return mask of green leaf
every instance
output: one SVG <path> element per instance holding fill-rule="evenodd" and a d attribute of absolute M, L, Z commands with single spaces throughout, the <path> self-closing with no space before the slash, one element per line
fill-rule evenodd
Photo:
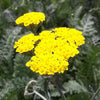
<path fill-rule="evenodd" d="M 80 94 L 76 94 L 71 97 L 67 97 L 67 100 L 90 100 L 91 98 L 91 94 L 87 93 L 89 94 L 83 93 L 78 93 Z"/>
<path fill-rule="evenodd" d="M 84 14 L 83 19 L 82 17 L 82 21 L 81 19 L 79 25 L 76 25 L 76 28 L 81 31 L 82 31 L 84 36 L 92 36 L 93 37 L 97 31 L 94 26 L 94 22 L 93 17 L 92 15 L 88 13 L 89 14 Z"/>
<path fill-rule="evenodd" d="M 69 81 L 64 83 L 63 87 L 65 88 L 67 93 L 69 92 L 71 94 L 75 93 L 88 92 L 88 91 L 84 85 L 83 84 L 79 84 L 77 81 L 73 80 L 69 80 Z"/>

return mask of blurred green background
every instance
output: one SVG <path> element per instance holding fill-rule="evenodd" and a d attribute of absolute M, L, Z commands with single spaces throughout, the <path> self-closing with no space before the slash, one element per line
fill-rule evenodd
<path fill-rule="evenodd" d="M 14 45 L 15 40 L 16 41 L 25 34 L 31 33 L 29 32 L 30 31 L 23 28 L 22 28 L 15 24 L 15 22 L 16 18 L 17 18 L 25 13 L 30 12 L 37 11 L 45 13 L 46 17 L 46 21 L 43 24 L 38 30 L 38 33 L 46 29 L 51 29 L 57 27 L 64 27 L 75 28 L 83 32 L 83 36 L 86 38 L 85 45 L 84 45 L 79 48 L 80 52 L 80 54 L 71 59 L 70 60 L 69 70 L 64 72 L 64 74 L 61 74 L 61 80 L 62 78 L 63 87 L 67 90 L 63 93 L 65 93 L 67 100 L 90 100 L 92 96 L 95 92 L 100 86 L 100 0 L 0 0 L 0 100 L 33 100 L 34 96 L 35 95 L 24 97 L 24 89 L 26 85 L 29 81 L 33 79 L 38 81 L 38 92 L 42 93 L 45 97 L 45 91 L 43 88 L 43 81 L 39 76 L 38 74 L 34 73 L 28 68 L 24 64 L 31 58 L 29 57 L 15 52 L 15 51 L 13 47 Z M 52 84 L 50 84 L 50 92 L 52 99 L 53 100 L 61 100 L 61 99 L 60 95 Z M 95 98 L 95 100 L 100 100 L 100 93 L 98 93 L 98 94 Z M 40 98 L 36 97 L 36 100 L 41 100 Z"/>

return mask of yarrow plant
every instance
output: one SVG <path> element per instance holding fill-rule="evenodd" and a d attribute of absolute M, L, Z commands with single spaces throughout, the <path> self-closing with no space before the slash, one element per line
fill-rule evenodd
<path fill-rule="evenodd" d="M 40 33 L 38 33 L 40 34 L 35 36 L 34 33 L 30 33 L 30 34 L 24 36 L 16 42 L 15 43 L 14 47 L 16 50 L 16 52 L 23 53 L 30 52 L 30 51 L 35 53 L 33 54 L 32 52 L 32 57 L 26 64 L 27 67 L 31 67 L 29 68 L 34 72 L 38 73 L 41 75 L 54 75 L 57 73 L 64 73 L 65 70 L 68 70 L 68 66 L 69 64 L 68 60 L 78 54 L 79 54 L 79 52 L 78 47 L 85 43 L 85 39 L 82 35 L 82 32 L 72 28 L 60 27 L 59 28 L 55 28 L 51 30 L 45 30 Z M 28 27 L 28 28 L 34 26 L 36 27 L 37 26 L 45 20 L 45 16 L 43 13 L 39 12 L 30 12 L 32 13 L 27 13 L 15 20 L 18 25 Z"/>

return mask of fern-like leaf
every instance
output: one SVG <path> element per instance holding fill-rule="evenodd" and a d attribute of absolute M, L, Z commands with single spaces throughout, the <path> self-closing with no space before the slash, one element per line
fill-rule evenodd
<path fill-rule="evenodd" d="M 12 73 L 13 71 L 13 62 L 14 52 L 14 48 L 13 48 L 15 40 L 18 38 L 18 34 L 21 30 L 21 28 L 17 27 L 13 29 L 6 29 L 6 34 L 4 34 L 2 39 L 0 41 L 0 59 L 1 57 L 0 63 L 2 70 L 6 73 Z"/>
<path fill-rule="evenodd" d="M 14 78 L 10 80 L 5 80 L 5 85 L 4 83 L 5 86 L 4 87 L 0 92 L 0 100 L 11 100 L 12 97 L 9 96 L 13 95 L 11 96 L 17 95 L 17 93 L 20 93 L 18 92 L 23 90 L 23 94 L 24 94 L 24 90 L 25 86 L 28 82 L 30 80 L 32 80 L 28 77 L 21 77 L 23 78 L 18 77 L 16 78 Z M 18 100 L 18 99 L 17 98 L 17 100 Z"/>
<path fill-rule="evenodd" d="M 90 14 L 85 14 L 82 19 L 82 21 L 81 19 L 79 25 L 76 25 L 76 28 L 81 31 L 82 31 L 84 36 L 90 36 L 91 37 L 92 35 L 92 38 L 97 31 L 94 27 L 94 25 L 93 16 Z"/>

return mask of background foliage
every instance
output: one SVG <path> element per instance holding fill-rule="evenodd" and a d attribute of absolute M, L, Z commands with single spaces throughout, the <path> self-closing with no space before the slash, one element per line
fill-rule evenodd
<path fill-rule="evenodd" d="M 49 29 L 57 27 L 66 27 L 75 28 L 83 32 L 84 37 L 85 35 L 86 41 L 85 45 L 84 45 L 79 48 L 80 52 L 81 53 L 74 58 L 70 60 L 69 70 L 62 74 L 61 75 L 63 86 L 66 90 L 64 93 L 67 97 L 67 100 L 90 100 L 90 99 L 95 92 L 100 86 L 100 27 L 100 19 L 99 21 L 100 13 L 100 0 L 47 0 L 0 0 L 0 100 L 33 100 L 34 95 L 28 97 L 24 97 L 24 89 L 27 83 L 32 79 L 34 79 L 38 81 L 38 91 L 44 95 L 45 95 L 44 86 L 44 82 L 41 77 L 37 74 L 33 73 L 30 69 L 25 66 L 25 63 L 30 59 L 29 55 L 28 57 L 24 55 L 16 53 L 13 47 L 14 46 L 14 42 L 18 40 L 23 35 L 28 33 L 29 31 L 20 27 L 15 24 L 15 19 L 22 15 L 22 14 L 33 11 L 37 11 L 44 12 L 46 15 L 46 20 L 43 24 L 38 30 L 38 32 L 39 32 L 45 29 Z M 53 100 L 61 100 L 60 95 L 52 84 L 49 84 L 49 89 L 52 99 Z M 100 100 L 100 93 L 96 96 L 95 100 Z M 38 96 L 37 99 L 41 99 Z"/>

